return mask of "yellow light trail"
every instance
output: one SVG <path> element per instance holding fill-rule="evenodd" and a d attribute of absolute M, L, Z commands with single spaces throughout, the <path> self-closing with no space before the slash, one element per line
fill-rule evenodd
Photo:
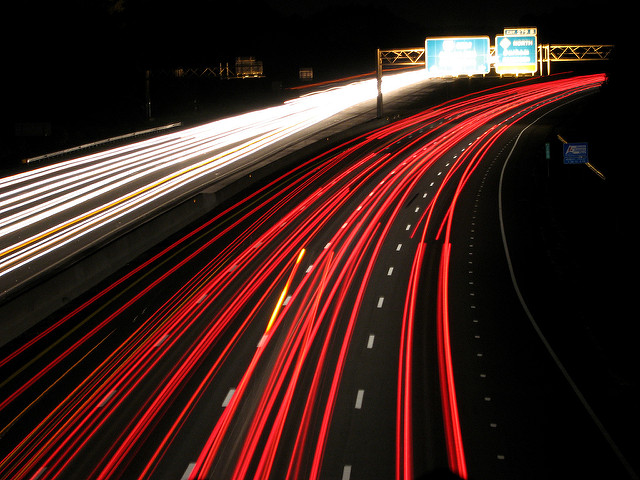
<path fill-rule="evenodd" d="M 282 291 L 269 321 L 267 327 L 265 331 L 265 336 L 269 332 L 276 318 L 280 311 L 285 299 L 291 282 L 297 270 L 298 266 L 304 255 L 305 249 L 303 248 L 300 252 L 298 256 L 288 279 Z"/>

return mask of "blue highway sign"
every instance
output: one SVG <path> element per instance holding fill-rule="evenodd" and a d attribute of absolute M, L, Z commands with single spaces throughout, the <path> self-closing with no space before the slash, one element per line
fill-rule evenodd
<path fill-rule="evenodd" d="M 588 142 L 580 142 L 578 143 L 563 143 L 563 156 L 565 164 L 581 164 L 588 163 Z"/>
<path fill-rule="evenodd" d="M 427 38 L 425 42 L 425 55 L 427 72 L 435 76 L 449 76 L 466 75 L 487 74 L 490 70 L 490 39 L 486 36 L 480 37 L 445 37 Z"/>

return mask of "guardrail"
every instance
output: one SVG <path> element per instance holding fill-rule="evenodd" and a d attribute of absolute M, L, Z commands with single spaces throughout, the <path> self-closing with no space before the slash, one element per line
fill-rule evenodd
<path fill-rule="evenodd" d="M 175 123 L 153 128 L 112 137 L 89 143 L 41 155 L 24 159 L 22 161 L 23 164 L 28 164 L 48 159 L 85 149 L 95 147 L 104 144 L 151 133 L 155 133 L 161 131 L 177 127 L 183 124 L 180 122 Z"/>

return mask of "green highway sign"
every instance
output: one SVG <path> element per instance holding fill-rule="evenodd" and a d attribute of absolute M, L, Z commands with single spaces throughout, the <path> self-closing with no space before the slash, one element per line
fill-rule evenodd
<path fill-rule="evenodd" d="M 495 40 L 495 69 L 497 74 L 514 74 L 535 73 L 537 70 L 537 37 L 534 35 L 498 35 Z"/>

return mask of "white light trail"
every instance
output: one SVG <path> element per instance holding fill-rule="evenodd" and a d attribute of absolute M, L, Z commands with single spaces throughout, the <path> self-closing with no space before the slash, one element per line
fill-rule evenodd
<path fill-rule="evenodd" d="M 102 152 L 84 156 L 0 179 L 0 277 L 5 275 L 86 235 L 118 220 L 175 193 L 178 189 L 195 184 L 218 170 L 320 122 L 348 108 L 374 98 L 377 94 L 376 79 L 354 83 L 304 95 L 280 105 L 235 116 Z M 387 93 L 428 78 L 424 69 L 413 72 L 384 76 L 382 92 Z"/>

